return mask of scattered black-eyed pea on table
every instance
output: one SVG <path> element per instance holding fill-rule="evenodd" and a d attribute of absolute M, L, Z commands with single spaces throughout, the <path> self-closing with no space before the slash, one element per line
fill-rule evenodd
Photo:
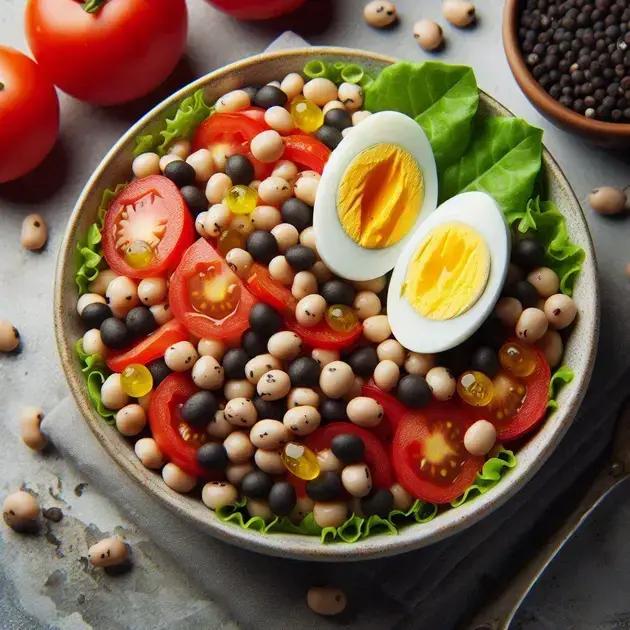
<path fill-rule="evenodd" d="M 5 523 L 15 531 L 21 533 L 33 533 L 37 531 L 39 527 L 40 506 L 37 498 L 29 492 L 23 490 L 19 490 L 8 495 L 3 502 L 3 516 Z"/>
<path fill-rule="evenodd" d="M 17 349 L 20 343 L 20 335 L 16 327 L 7 320 L 0 320 L 0 351 L 5 353 L 12 352 Z"/>

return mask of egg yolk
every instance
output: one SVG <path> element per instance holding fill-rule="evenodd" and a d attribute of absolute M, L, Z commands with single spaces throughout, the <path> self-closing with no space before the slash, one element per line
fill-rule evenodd
<path fill-rule="evenodd" d="M 345 232 L 358 244 L 369 249 L 379 249 L 394 245 L 407 235 L 415 223 L 424 197 L 424 184 L 422 172 L 413 156 L 400 146 L 392 144 L 377 144 L 359 153 L 350 163 L 344 173 L 337 194 L 337 208 L 340 221 Z"/>
<path fill-rule="evenodd" d="M 431 320 L 445 320 L 454 318 L 467 311 L 479 298 L 486 286 L 490 269 L 490 256 L 488 246 L 480 234 L 470 226 L 460 223 L 448 223 L 435 228 L 426 237 L 409 263 L 406 279 L 402 286 L 402 294 L 419 314 Z"/>

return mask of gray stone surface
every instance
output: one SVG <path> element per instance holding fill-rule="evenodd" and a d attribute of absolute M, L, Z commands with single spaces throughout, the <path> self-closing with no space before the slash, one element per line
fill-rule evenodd
<path fill-rule="evenodd" d="M 147 628 L 230 627 L 230 615 L 164 553 L 90 484 L 79 497 L 73 491 L 86 477 L 53 452 L 41 458 L 19 444 L 16 419 L 22 404 L 40 404 L 49 412 L 67 394 L 55 353 L 51 321 L 51 298 L 54 261 L 68 215 L 85 180 L 115 139 L 152 104 L 195 76 L 263 49 L 282 31 L 291 28 L 313 43 L 353 46 L 416 60 L 427 58 L 414 43 L 410 29 L 415 18 L 439 15 L 439 2 L 398 1 L 401 24 L 390 31 L 372 31 L 361 21 L 362 0 L 313 0 L 298 16 L 265 24 L 239 24 L 220 14 L 200 0 L 190 0 L 191 22 L 188 52 L 174 76 L 155 94 L 129 106 L 104 109 L 93 108 L 62 95 L 62 133 L 58 145 L 42 167 L 22 181 L 0 187 L 0 317 L 12 319 L 25 338 L 22 354 L 0 358 L 0 387 L 3 457 L 0 466 L 0 494 L 24 484 L 38 492 L 45 506 L 60 505 L 68 516 L 45 536 L 23 538 L 2 527 L 0 545 L 0 626 L 10 628 Z M 615 551 L 627 528 L 627 510 L 614 511 L 628 493 L 607 504 L 609 512 L 598 518 L 563 555 L 527 603 L 517 623 L 521 627 L 614 628 L 627 623 L 628 610 L 618 590 L 608 586 L 629 570 L 629 558 Z M 445 28 L 449 46 L 439 58 L 473 65 L 481 86 L 521 116 L 545 128 L 545 142 L 567 174 L 581 200 L 593 186 L 603 184 L 628 185 L 630 177 L 627 157 L 610 155 L 551 127 L 531 108 L 512 79 L 500 46 L 500 3 L 479 0 L 480 23 L 476 29 L 464 32 Z M 600 262 L 603 300 L 603 334 L 597 372 L 593 382 L 590 415 L 581 422 L 596 422 L 597 430 L 580 448 L 568 452 L 562 443 L 558 455 L 568 468 L 572 458 L 593 458 L 604 443 L 611 423 L 601 414 L 601 402 L 617 393 L 627 361 L 630 297 L 623 269 L 629 258 L 629 223 L 603 219 L 587 211 Z M 470 585 L 469 597 L 453 592 L 452 584 L 465 573 L 465 566 L 481 561 L 484 545 L 480 530 L 495 533 L 489 542 L 508 558 L 514 549 L 510 537 L 494 530 L 500 517 L 485 522 L 462 541 L 475 541 L 473 557 L 461 556 L 459 564 L 445 552 L 451 542 L 400 560 L 398 575 L 381 576 L 383 592 L 393 591 L 427 609 L 425 627 L 451 627 L 487 590 L 483 584 Z M 114 580 L 87 569 L 81 559 L 97 532 L 123 531 L 134 544 L 135 570 Z M 42 212 L 52 231 L 47 249 L 39 255 L 21 251 L 18 242 L 21 219 L 27 212 Z M 25 49 L 22 33 L 23 0 L 0 0 L 0 42 Z M 530 540 L 536 520 L 525 513 L 511 514 L 509 505 L 501 512 L 515 541 Z M 379 570 L 393 565 L 373 564 L 365 569 L 379 581 Z M 409 616 L 402 627 L 420 627 Z M 421 589 L 414 572 L 427 576 Z M 271 624 L 282 627 L 282 610 Z M 557 494 L 569 485 L 568 480 L 555 486 Z M 431 602 L 442 608 L 431 612 Z"/>

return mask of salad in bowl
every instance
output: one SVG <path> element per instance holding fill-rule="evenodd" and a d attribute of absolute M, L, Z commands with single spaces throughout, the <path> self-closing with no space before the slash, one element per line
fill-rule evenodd
<path fill-rule="evenodd" d="M 149 115 L 126 141 L 132 150 L 109 171 L 108 186 L 96 191 L 99 173 L 89 186 L 92 199 L 101 194 L 90 226 L 74 225 L 67 240 L 75 255 L 73 314 L 67 313 L 84 331 L 74 337 L 74 369 L 79 366 L 84 382 L 73 381 L 75 396 L 91 405 L 99 436 L 118 433 L 118 451 L 153 486 L 227 538 L 244 537 L 253 548 L 302 544 L 352 543 L 378 549 L 386 533 L 405 540 L 399 551 L 444 535 L 435 523 L 472 521 L 488 509 L 487 497 L 508 487 L 524 464 L 530 476 L 568 426 L 571 410 L 558 410 L 557 393 L 579 373 L 579 388 L 569 403 L 574 411 L 588 379 L 591 359 L 565 353 L 579 324 L 595 329 L 597 307 L 584 314 L 574 288 L 587 261 L 588 235 L 575 242 L 563 211 L 548 194 L 543 167 L 542 131 L 517 118 L 489 113 L 483 105 L 472 68 L 435 62 L 383 64 L 366 58 L 311 52 L 295 58 L 301 65 L 256 82 L 232 73 L 219 91 L 198 84 L 165 115 Z"/>

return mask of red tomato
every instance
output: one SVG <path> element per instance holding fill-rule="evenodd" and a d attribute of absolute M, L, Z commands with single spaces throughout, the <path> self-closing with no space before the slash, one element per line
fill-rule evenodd
<path fill-rule="evenodd" d="M 56 140 L 59 128 L 59 103 L 54 87 L 38 65 L 20 52 L 0 45 L 0 184 L 16 179 L 29 172 L 39 165 L 52 148 Z"/>
<path fill-rule="evenodd" d="M 255 107 L 235 113 L 217 113 L 213 114 L 200 124 L 196 131 L 192 141 L 193 151 L 203 148 L 209 149 L 218 162 L 220 158 L 238 154 L 246 155 L 254 167 L 256 179 L 264 179 L 271 173 L 273 166 L 269 164 L 265 164 L 254 158 L 249 150 L 249 142 L 258 134 L 269 128 L 264 122 L 264 113 Z"/>
<path fill-rule="evenodd" d="M 28 0 L 26 7 L 26 33 L 29 45 L 34 55 L 53 82 L 66 92 L 82 100 L 101 105 L 119 104 L 143 96 L 161 84 L 174 68 L 185 50 L 187 31 L 187 12 L 185 0 L 95 0 L 95 11 L 88 13 L 84 8 L 84 4 L 76 0 Z"/>
<path fill-rule="evenodd" d="M 207 0 L 221 10 L 238 19 L 247 20 L 263 20 L 278 17 L 293 11 L 304 4 L 305 0 Z"/>
<path fill-rule="evenodd" d="M 107 358 L 106 362 L 108 367 L 114 372 L 122 372 L 128 365 L 136 363 L 145 365 L 163 356 L 168 347 L 180 341 L 189 339 L 189 333 L 177 320 L 171 320 L 163 325 L 153 333 L 138 343 L 128 350 L 121 352 L 112 352 Z"/>
<path fill-rule="evenodd" d="M 438 504 L 449 503 L 463 493 L 473 482 L 477 473 L 483 465 L 484 458 L 470 455 L 464 447 L 464 434 L 476 418 L 468 410 L 451 403 L 436 403 L 419 411 L 407 414 L 400 422 L 395 434 L 392 449 L 393 464 L 398 481 L 410 494 L 419 499 Z"/>
<path fill-rule="evenodd" d="M 321 174 L 331 152 L 329 148 L 314 137 L 306 135 L 289 135 L 284 138 L 285 144 L 285 150 L 282 158 L 288 160 L 317 172 Z"/>
<path fill-rule="evenodd" d="M 531 375 L 525 378 L 518 379 L 501 372 L 494 378 L 494 398 L 491 404 L 486 408 L 476 408 L 478 416 L 488 420 L 494 424 L 497 429 L 497 441 L 506 441 L 513 440 L 532 430 L 545 418 L 546 414 L 551 374 L 550 368 L 542 351 L 532 345 L 531 349 L 536 353 L 537 367 Z"/>
<path fill-rule="evenodd" d="M 246 282 L 249 290 L 257 299 L 273 307 L 274 309 L 291 317 L 294 315 L 297 302 L 289 289 L 272 278 L 265 266 L 256 263 L 252 266 L 252 270 Z"/>
<path fill-rule="evenodd" d="M 172 181 L 160 175 L 153 175 L 148 177 L 134 181 L 124 188 L 113 201 L 106 213 L 103 230 L 103 248 L 105 258 L 110 268 L 120 275 L 135 278 L 142 278 L 158 276 L 173 268 L 187 247 L 193 242 L 195 233 L 192 218 L 178 189 Z M 154 253 L 152 261 L 141 268 L 130 267 L 125 258 L 125 253 L 130 244 L 138 241 L 143 241 L 150 244 Z"/>
<path fill-rule="evenodd" d="M 394 435 L 395 431 L 403 417 L 412 411 L 392 395 L 382 390 L 371 380 L 362 387 L 362 396 L 368 397 L 374 399 L 382 406 L 385 416 L 379 425 L 373 428 L 371 431 L 378 435 L 381 440 L 386 441 L 390 441 Z"/>
<path fill-rule="evenodd" d="M 207 241 L 201 238 L 186 251 L 172 277 L 169 290 L 169 302 L 175 318 L 179 321 L 193 334 L 201 338 L 211 338 L 230 342 L 238 340 L 244 331 L 249 327 L 248 316 L 256 301 L 223 259 Z"/>
<path fill-rule="evenodd" d="M 181 406 L 194 394 L 199 390 L 193 383 L 189 376 L 181 373 L 172 373 L 164 379 L 160 385 L 153 391 L 150 402 L 148 416 L 151 432 L 160 450 L 170 462 L 174 463 L 187 473 L 199 477 L 207 478 L 209 473 L 198 464 L 196 454 L 200 442 L 182 437 L 191 435 L 189 425 L 182 420 L 180 413 Z"/>
<path fill-rule="evenodd" d="M 361 336 L 363 328 L 361 323 L 357 323 L 355 327 L 346 332 L 339 332 L 332 329 L 323 321 L 312 327 L 304 327 L 292 318 L 285 318 L 285 327 L 301 337 L 305 345 L 311 348 L 331 349 L 331 350 L 348 348 L 357 342 Z"/>

